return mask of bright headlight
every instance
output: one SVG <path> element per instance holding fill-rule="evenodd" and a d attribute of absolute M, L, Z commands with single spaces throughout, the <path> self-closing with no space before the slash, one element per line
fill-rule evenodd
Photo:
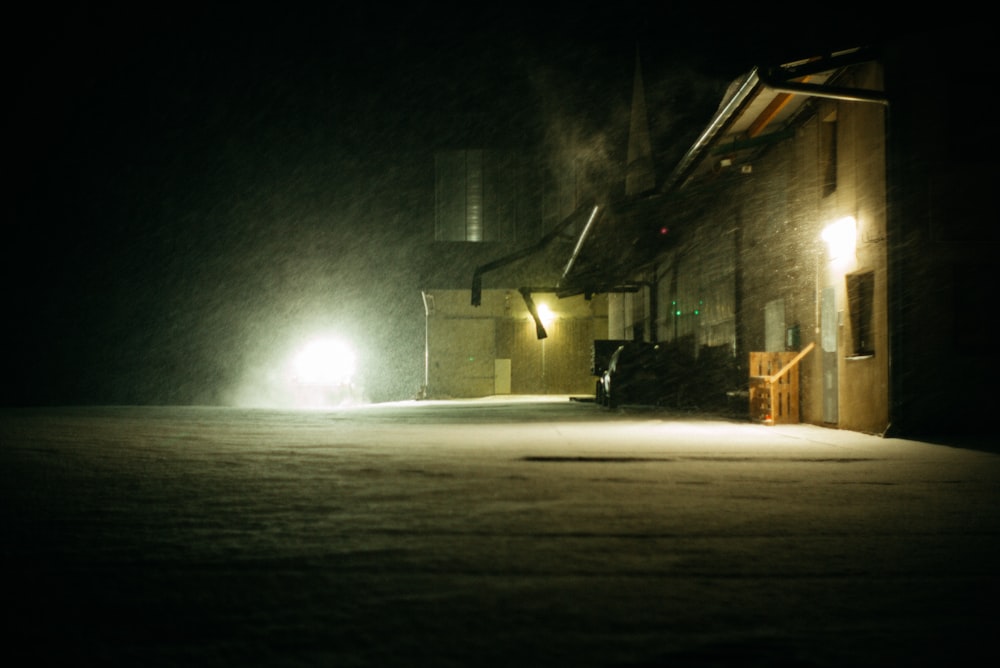
<path fill-rule="evenodd" d="M 349 347 L 341 341 L 330 339 L 315 339 L 307 344 L 295 357 L 293 363 L 296 380 L 301 383 L 311 385 L 335 386 L 350 383 L 355 370 L 355 356 Z"/>

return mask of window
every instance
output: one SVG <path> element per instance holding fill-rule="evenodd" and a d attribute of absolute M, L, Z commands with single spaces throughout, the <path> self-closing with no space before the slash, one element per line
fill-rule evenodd
<path fill-rule="evenodd" d="M 873 324 L 874 302 L 874 272 L 868 272 L 859 273 L 846 275 L 848 303 L 852 336 L 853 356 L 869 356 L 874 355 L 874 339 Z"/>
<path fill-rule="evenodd" d="M 837 190 L 837 144 L 838 134 L 837 115 L 835 111 L 827 115 L 820 124 L 821 158 L 821 165 L 823 184 L 823 197 L 827 197 Z"/>

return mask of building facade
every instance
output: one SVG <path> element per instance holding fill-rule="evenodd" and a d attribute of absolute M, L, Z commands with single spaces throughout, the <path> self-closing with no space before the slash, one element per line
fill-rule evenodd
<path fill-rule="evenodd" d="M 973 90 L 985 59 L 926 49 L 927 42 L 915 36 L 875 48 L 861 48 L 751 73 L 734 83 L 698 141 L 664 183 L 662 219 L 684 228 L 683 241 L 635 273 L 649 286 L 644 293 L 621 297 L 609 306 L 612 335 L 654 331 L 658 341 L 686 339 L 696 346 L 727 344 L 747 380 L 756 372 L 748 367 L 751 352 L 806 352 L 798 364 L 800 421 L 863 432 L 914 437 L 987 433 L 990 389 L 998 369 L 996 347 L 990 345 L 985 318 L 975 317 L 975 307 L 988 304 L 994 282 L 988 269 L 999 238 L 987 203 L 990 148 L 996 143 L 981 117 L 958 119 L 955 103 L 930 82 L 947 82 L 950 90 Z"/>
<path fill-rule="evenodd" d="M 986 313 L 996 281 L 989 270 L 1000 239 L 987 199 L 991 193 L 993 134 L 986 130 L 988 115 L 971 113 L 943 91 L 975 91 L 985 76 L 985 41 L 968 35 L 961 53 L 927 46 L 957 43 L 912 35 L 886 43 L 804 56 L 801 61 L 758 67 L 732 82 L 716 112 L 677 165 L 659 180 L 636 142 L 630 143 L 624 201 L 612 203 L 595 191 L 597 223 L 573 228 L 577 237 L 549 261 L 554 310 L 566 312 L 572 333 L 553 328 L 543 366 L 541 343 L 515 288 L 535 281 L 513 272 L 484 292 L 481 306 L 469 306 L 467 289 L 431 290 L 438 309 L 428 314 L 428 384 L 450 396 L 535 392 L 593 392 L 590 354 L 595 339 L 646 340 L 686 346 L 695 358 L 703 351 L 726 352 L 735 371 L 733 393 L 747 392 L 757 372 L 749 362 L 756 353 L 797 353 L 797 420 L 835 428 L 914 438 L 988 433 L 989 391 L 1000 368 Z M 642 128 L 645 105 L 637 75 L 631 131 Z M 651 248 L 645 228 L 670 236 L 654 253 L 635 253 L 637 247 Z M 447 334 L 461 320 L 466 334 Z M 633 166 L 644 164 L 648 171 L 637 175 Z"/>
<path fill-rule="evenodd" d="M 696 218 L 687 222 L 690 230 L 684 243 L 659 259 L 655 295 L 661 316 L 657 328 L 663 341 L 687 337 L 697 346 L 728 344 L 749 377 L 755 373 L 747 360 L 751 352 L 798 352 L 812 342 L 813 349 L 799 364 L 799 416 L 802 421 L 882 434 L 889 425 L 889 361 L 887 299 L 885 104 L 819 98 L 805 104 L 781 131 L 781 138 L 745 155 L 708 151 L 703 159 L 715 164 L 683 187 L 701 190 L 704 205 Z M 867 62 L 838 77 L 838 87 L 882 91 L 881 67 Z"/>

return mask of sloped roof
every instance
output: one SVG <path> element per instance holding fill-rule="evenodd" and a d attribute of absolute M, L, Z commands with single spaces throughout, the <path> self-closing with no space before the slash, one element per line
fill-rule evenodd
<path fill-rule="evenodd" d="M 846 67 L 875 59 L 878 53 L 871 47 L 858 47 L 831 54 L 813 57 L 777 66 L 757 67 L 732 83 L 714 116 L 661 186 L 664 191 L 683 188 L 690 182 L 721 168 L 736 167 L 748 163 L 768 144 L 790 137 L 792 122 L 812 97 L 824 97 L 886 103 L 885 94 L 879 91 L 837 87 L 836 82 Z"/>
<path fill-rule="evenodd" d="M 653 190 L 630 192 L 618 201 L 590 203 L 580 207 L 571 217 L 590 216 L 587 225 L 577 225 L 580 230 L 571 247 L 564 244 L 552 245 L 553 238 L 543 239 L 538 245 L 477 266 L 473 280 L 473 304 L 485 273 L 502 270 L 509 271 L 528 256 L 551 261 L 553 250 L 565 253 L 557 284 L 559 297 L 637 289 L 634 279 L 638 272 L 683 235 L 684 219 L 698 210 L 683 203 L 687 196 L 683 191 L 687 185 L 720 169 L 736 168 L 749 163 L 770 144 L 790 137 L 796 118 L 812 97 L 826 97 L 886 104 L 884 92 L 837 87 L 837 80 L 846 68 L 879 57 L 873 48 L 859 47 L 776 66 L 758 67 L 733 82 L 709 123 L 662 184 Z M 529 276 L 515 271 L 507 280 L 521 278 L 521 286 L 531 284 Z M 641 155 L 629 156 L 637 163 Z M 641 88 L 641 80 L 637 77 L 636 86 Z"/>
<path fill-rule="evenodd" d="M 627 196 L 623 201 L 606 203 L 604 216 L 592 230 L 584 230 L 577 242 L 577 260 L 571 272 L 564 274 L 560 284 L 564 294 L 593 293 L 619 290 L 635 284 L 631 280 L 662 251 L 683 237 L 686 219 L 696 216 L 698 207 L 684 189 L 688 184 L 726 169 L 734 170 L 751 163 L 758 153 L 774 142 L 790 137 L 797 117 L 811 98 L 817 96 L 885 103 L 885 94 L 881 91 L 840 88 L 835 83 L 847 67 L 877 58 L 875 49 L 859 47 L 776 66 L 755 68 L 732 83 L 713 117 L 657 191 Z"/>

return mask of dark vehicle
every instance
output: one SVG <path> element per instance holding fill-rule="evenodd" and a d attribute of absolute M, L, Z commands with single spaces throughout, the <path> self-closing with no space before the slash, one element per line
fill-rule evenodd
<path fill-rule="evenodd" d="M 697 409 L 717 410 L 730 408 L 732 390 L 740 387 L 741 371 L 737 365 L 730 345 L 702 346 L 698 355 L 694 356 L 689 340 L 653 343 L 638 341 L 628 341 L 619 345 L 609 357 L 605 369 L 598 376 L 595 388 L 595 402 L 599 405 L 612 408 L 624 405 L 648 405 L 688 410 Z"/>
<path fill-rule="evenodd" d="M 597 382 L 595 397 L 597 403 L 610 408 L 628 404 L 658 405 L 665 392 L 665 384 L 668 368 L 665 355 L 659 345 L 647 342 L 635 341 L 620 345 L 611 356 L 608 367 Z"/>
<path fill-rule="evenodd" d="M 607 369 L 612 355 L 620 346 L 630 342 L 630 340 L 620 339 L 599 339 L 593 341 L 591 349 L 591 375 L 597 377 L 599 382 Z"/>

